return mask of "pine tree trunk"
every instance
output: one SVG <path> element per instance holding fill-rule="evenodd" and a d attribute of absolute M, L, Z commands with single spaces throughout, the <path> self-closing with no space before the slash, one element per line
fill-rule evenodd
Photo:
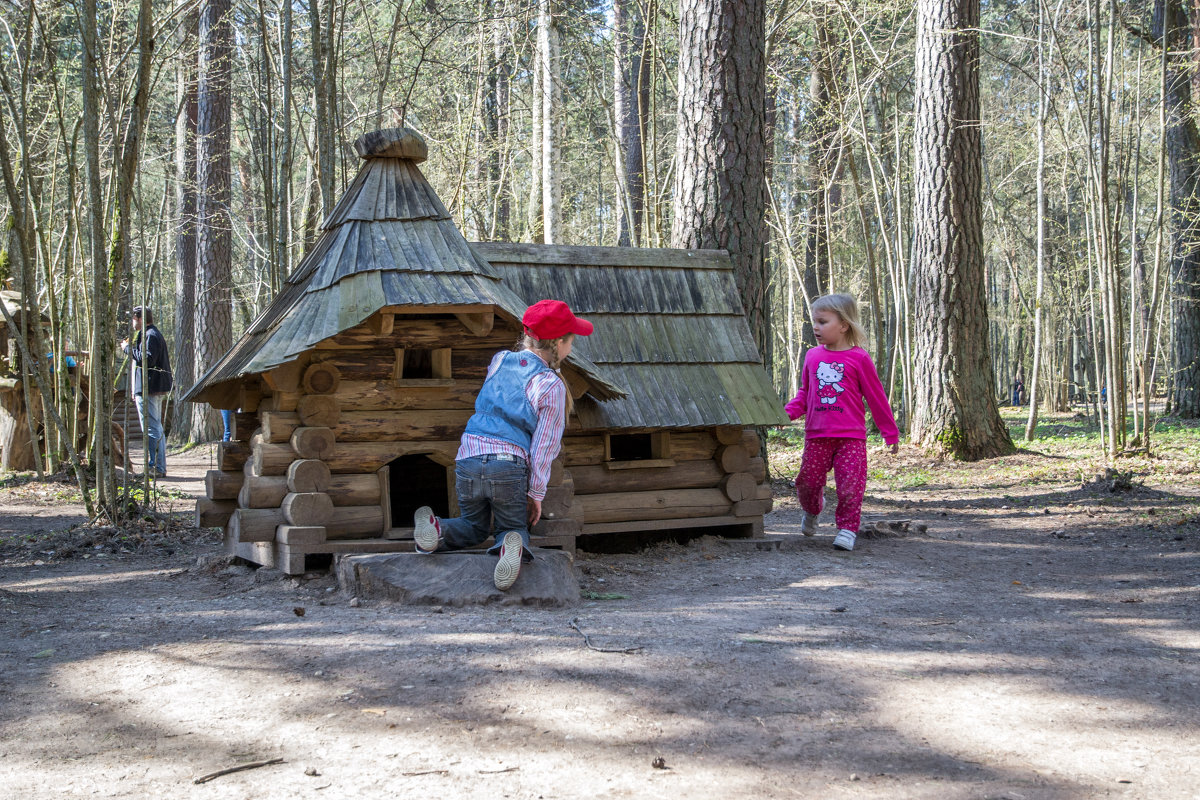
<path fill-rule="evenodd" d="M 979 104 L 979 0 L 919 0 L 915 73 L 913 243 L 912 257 L 915 329 L 914 362 L 920 365 L 914 376 L 913 439 L 928 449 L 970 460 L 1010 453 L 1014 447 L 998 412 L 988 341 L 989 333 L 982 244 L 981 147 Z"/>
<path fill-rule="evenodd" d="M 674 216 L 671 241 L 674 247 L 728 249 L 735 266 L 735 275 L 753 336 L 765 360 L 769 364 L 768 300 L 765 273 L 766 232 L 764 222 L 766 191 L 765 106 L 765 14 L 763 0 L 682 0 L 680 7 L 679 109 L 674 186 Z"/>
<path fill-rule="evenodd" d="M 1171 253 L 1172 310 L 1174 319 L 1172 358 L 1173 362 L 1171 405 L 1175 414 L 1185 418 L 1200 418 L 1200 235 L 1200 132 L 1197 127 L 1192 97 L 1191 74 L 1194 69 L 1188 13 L 1179 0 L 1158 0 L 1155 7 L 1156 32 L 1168 48 L 1166 87 L 1167 122 L 1166 143 L 1169 166 L 1172 232 Z"/>
<path fill-rule="evenodd" d="M 196 347 L 195 367 L 198 380 L 227 352 L 232 342 L 231 265 L 230 61 L 232 34 L 230 0 L 205 0 L 200 7 L 197 148 L 197 181 L 198 203 L 197 248 Z M 219 437 L 221 426 L 219 413 L 205 405 L 196 404 L 190 435 L 193 441 L 210 441 Z"/>

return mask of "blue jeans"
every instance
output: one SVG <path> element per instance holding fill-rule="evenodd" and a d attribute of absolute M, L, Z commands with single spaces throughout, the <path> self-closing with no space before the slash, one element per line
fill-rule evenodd
<path fill-rule="evenodd" d="M 223 436 L 222 441 L 227 442 L 231 440 L 232 430 L 232 419 L 233 411 L 226 409 L 221 409 L 220 412 L 223 424 Z"/>
<path fill-rule="evenodd" d="M 149 468 L 156 469 L 165 473 L 165 436 L 161 419 L 163 403 L 165 395 L 147 395 L 135 395 L 135 402 L 142 430 L 146 439 L 145 446 Z"/>
<path fill-rule="evenodd" d="M 456 461 L 456 491 L 461 517 L 440 520 L 440 528 L 445 546 L 451 550 L 475 547 L 494 535 L 497 541 L 488 552 L 498 553 L 503 534 L 509 531 L 519 531 L 525 548 L 524 560 L 531 560 L 527 522 L 528 467 L 524 460 L 496 453 Z"/>

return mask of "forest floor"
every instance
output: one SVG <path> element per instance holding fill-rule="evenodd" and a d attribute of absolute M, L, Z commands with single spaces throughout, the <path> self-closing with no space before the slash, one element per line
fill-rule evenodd
<path fill-rule="evenodd" d="M 1094 429 L 1065 414 L 1048 420 L 1043 439 L 1009 457 L 973 464 L 933 461 L 907 446 L 895 457 L 873 450 L 867 519 L 912 521 L 908 533 L 861 539 L 852 554 L 832 550 L 832 521 L 811 539 L 799 535 L 797 506 L 783 477 L 766 533 L 780 548 L 762 551 L 709 537 L 618 555 L 580 554 L 577 560 L 585 600 L 576 608 L 362 606 L 341 594 L 328 571 L 293 579 L 222 560 L 218 538 L 182 523 L 121 531 L 66 528 L 84 518 L 70 485 L 13 476 L 0 483 L 0 798 L 77 798 L 721 798 L 1200 798 L 1200 427 L 1163 424 L 1157 434 L 1154 458 L 1122 458 L 1119 475 L 1106 479 Z M 185 513 L 212 459 L 204 447 L 169 458 L 171 503 Z M 790 476 L 799 460 L 795 430 L 771 436 L 773 475 Z M 194 783 L 216 770 L 275 759 L 279 762 Z"/>

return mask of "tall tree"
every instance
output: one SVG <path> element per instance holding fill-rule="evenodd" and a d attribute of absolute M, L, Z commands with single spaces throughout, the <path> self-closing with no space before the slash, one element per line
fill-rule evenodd
<path fill-rule="evenodd" d="M 1030 372 L 1029 407 L 1025 433 L 1025 441 L 1034 441 L 1037 426 L 1041 385 L 1043 338 L 1043 302 L 1045 285 L 1045 173 L 1047 104 L 1046 95 L 1048 90 L 1043 38 L 1045 8 L 1039 4 L 1038 31 L 1038 58 L 1037 89 L 1038 93 L 1037 140 L 1037 163 L 1035 181 L 1036 203 L 1036 276 L 1033 360 Z"/>
<path fill-rule="evenodd" d="M 175 338 L 177 351 L 173 364 L 177 398 L 182 396 L 194 384 L 196 300 L 196 218 L 197 205 L 196 186 L 197 70 L 197 36 L 198 16 L 194 10 L 187 13 L 180 26 L 180 47 L 176 65 L 177 101 L 175 136 L 175 215 L 176 219 L 175 254 L 176 293 Z M 190 431 L 192 410 L 190 403 L 176 402 L 172 428 L 176 436 L 186 437 Z"/>
<path fill-rule="evenodd" d="M 650 101 L 650 62 L 645 56 L 647 41 L 645 16 L 640 0 L 613 0 L 614 76 L 614 110 L 619 158 L 619 182 L 622 190 L 618 228 L 618 244 L 622 246 L 642 244 L 642 226 L 645 204 L 645 164 L 643 143 L 647 127 L 647 117 Z"/>
<path fill-rule="evenodd" d="M 1155 7 L 1155 36 L 1167 50 L 1167 66 L 1165 98 L 1167 120 L 1166 141 L 1170 180 L 1170 198 L 1172 229 L 1171 256 L 1174 324 L 1173 345 L 1172 408 L 1177 415 L 1188 418 L 1200 418 L 1200 237 L 1200 131 L 1197 126 L 1192 94 L 1192 76 L 1198 69 L 1187 10 L 1181 0 L 1157 0 Z"/>
<path fill-rule="evenodd" d="M 226 353 L 232 343 L 231 258 L 232 220 L 230 214 L 231 188 L 230 74 L 232 43 L 232 18 L 229 0 L 204 0 L 200 6 L 197 145 L 197 252 L 196 345 L 195 368 L 198 380 Z M 190 433 L 194 441 L 208 441 L 218 438 L 221 418 L 204 404 L 196 404 Z"/>
<path fill-rule="evenodd" d="M 765 70 L 765 12 L 763 0 L 681 0 L 680 11 L 679 96 L 672 246 L 684 248 L 723 248 L 730 252 L 750 327 L 765 360 L 769 363 L 768 307 L 765 268 L 766 228 L 764 218 L 766 195 Z"/>
<path fill-rule="evenodd" d="M 923 447 L 965 459 L 979 459 L 1011 452 L 1014 446 L 998 412 L 990 352 L 983 251 L 981 182 L 982 164 L 979 93 L 979 0 L 918 0 L 915 78 L 912 270 L 914 274 L 915 362 L 921 365 L 914 376 L 915 407 L 910 434 Z"/>
<path fill-rule="evenodd" d="M 559 27 L 551 0 L 539 0 L 538 29 L 538 46 L 541 75 L 541 130 L 543 241 L 547 244 L 560 244 L 562 237 L 562 213 L 561 202 L 562 184 L 560 118 L 561 94 L 561 64 Z"/>
<path fill-rule="evenodd" d="M 834 172 L 840 159 L 841 128 L 841 110 L 837 56 L 840 49 L 831 11 L 824 2 L 815 2 L 814 7 L 814 42 L 810 53 L 811 69 L 809 87 L 811 110 L 809 125 L 809 168 L 807 226 L 804 254 L 803 288 L 810 301 L 826 293 L 832 260 L 830 252 L 831 217 L 838 198 Z M 810 326 L 805 325 L 805 339 L 814 344 Z"/>

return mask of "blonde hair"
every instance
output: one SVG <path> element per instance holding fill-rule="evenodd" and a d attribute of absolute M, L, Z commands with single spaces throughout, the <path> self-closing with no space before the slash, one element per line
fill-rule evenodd
<path fill-rule="evenodd" d="M 866 341 L 865 331 L 861 324 L 857 301 L 853 296 L 843 293 L 838 293 L 819 297 L 812 302 L 811 310 L 814 314 L 819 311 L 827 311 L 835 314 L 849 326 L 844 338 L 851 347 L 862 346 Z"/>
<path fill-rule="evenodd" d="M 560 355 L 559 345 L 569 338 L 574 338 L 575 334 L 571 333 L 554 339 L 538 339 L 524 332 L 519 338 L 514 349 L 517 351 L 530 350 L 543 354 L 548 354 L 547 364 L 556 374 L 566 389 L 566 412 L 568 416 L 572 413 L 574 406 L 573 399 L 570 388 L 562 374 L 561 367 L 563 359 Z"/>

